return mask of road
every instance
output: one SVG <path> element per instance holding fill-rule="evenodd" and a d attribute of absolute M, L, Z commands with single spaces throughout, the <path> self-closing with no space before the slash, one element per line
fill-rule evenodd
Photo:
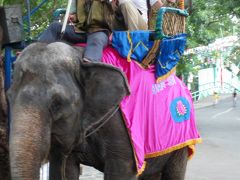
<path fill-rule="evenodd" d="M 212 105 L 212 99 L 208 98 L 199 103 L 195 103 L 196 111 L 197 122 L 200 133 L 203 140 L 202 144 L 197 145 L 196 153 L 192 160 L 190 160 L 188 165 L 186 179 L 189 180 L 240 180 L 240 172 L 239 168 L 240 162 L 240 100 L 238 97 L 237 106 L 233 107 L 231 96 L 225 96 L 220 99 L 219 103 L 215 106 Z"/>
<path fill-rule="evenodd" d="M 213 106 L 212 97 L 207 98 L 195 104 L 197 122 L 199 131 L 201 136 L 203 140 L 202 144 L 198 144 L 196 147 L 196 151 L 195 155 L 191 161 L 190 159 L 187 169 L 186 180 L 240 180 L 240 172 L 239 168 L 240 164 L 240 98 L 238 98 L 237 107 L 232 107 L 232 100 L 230 95 L 221 95 L 219 102 L 216 106 Z M 83 175 L 79 178 L 82 180 L 103 180 L 103 174 L 89 167 L 83 166 Z"/>

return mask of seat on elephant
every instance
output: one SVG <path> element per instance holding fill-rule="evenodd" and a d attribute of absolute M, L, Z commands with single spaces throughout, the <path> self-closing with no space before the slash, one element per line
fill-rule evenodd
<path fill-rule="evenodd" d="M 142 68 L 138 62 L 134 61 L 128 62 L 126 58 L 121 57 L 117 51 L 110 46 L 104 49 L 102 61 L 104 63 L 110 64 L 122 70 L 125 74 L 129 82 L 131 94 L 123 99 L 120 105 L 128 132 L 131 139 L 132 145 L 135 155 L 138 174 L 143 172 L 146 165 L 145 159 L 160 156 L 186 146 L 189 146 L 189 158 L 193 153 L 195 144 L 202 142 L 196 127 L 194 109 L 191 95 L 189 91 L 182 81 L 173 73 L 164 80 L 157 82 L 155 75 L 155 66 L 153 65 L 147 69 Z"/>

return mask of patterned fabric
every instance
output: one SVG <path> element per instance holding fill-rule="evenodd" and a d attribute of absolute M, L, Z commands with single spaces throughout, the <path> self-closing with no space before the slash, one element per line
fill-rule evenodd
<path fill-rule="evenodd" d="M 112 46 L 118 51 L 120 55 L 128 59 L 129 62 L 131 58 L 141 63 L 143 59 L 147 54 L 149 50 L 152 46 L 153 45 L 153 41 L 150 41 L 150 31 L 139 30 L 137 31 L 115 31 L 113 32 L 112 41 Z"/>
<path fill-rule="evenodd" d="M 186 146 L 193 149 L 195 144 L 201 142 L 201 139 L 198 132 L 195 121 L 195 116 L 191 94 L 182 81 L 173 74 L 164 80 L 156 83 L 155 74 L 155 67 L 154 65 L 145 70 L 135 61 L 128 62 L 122 57 L 118 53 L 115 49 L 109 47 L 105 49 L 102 62 L 115 66 L 122 70 L 125 74 L 129 82 L 131 94 L 123 99 L 120 105 L 121 109 L 131 140 L 136 160 L 136 165 L 139 175 L 143 172 L 146 164 L 145 159 L 163 155 Z"/>
<path fill-rule="evenodd" d="M 177 14 L 184 17 L 188 16 L 188 11 L 175 8 L 162 7 L 157 13 L 155 31 L 144 31 L 140 30 L 136 31 L 117 31 L 113 32 L 112 41 L 112 46 L 118 51 L 121 56 L 125 58 L 129 61 L 133 59 L 139 62 L 143 66 L 141 67 L 148 68 L 155 60 L 156 74 L 155 74 L 157 81 L 163 80 L 168 77 L 171 73 L 175 71 L 175 67 L 180 58 L 180 56 L 183 52 L 186 44 L 186 34 L 178 34 L 174 36 L 170 36 L 163 33 L 163 21 L 165 13 L 172 13 Z"/>
<path fill-rule="evenodd" d="M 183 97 L 178 97 L 174 99 L 171 103 L 170 108 L 172 119 L 176 122 L 182 122 L 186 120 L 189 120 L 190 118 L 190 113 L 191 107 L 187 99 Z"/>
<path fill-rule="evenodd" d="M 132 32 L 124 31 L 113 31 L 112 45 L 118 52 L 122 57 L 127 58 L 127 60 L 133 59 L 141 63 L 142 63 L 145 57 L 148 54 L 154 43 L 154 41 L 150 41 L 150 37 L 154 35 L 152 31 L 130 31 Z M 186 43 L 186 34 L 181 34 L 171 37 L 167 38 L 163 38 L 160 43 L 160 47 L 157 46 L 159 54 L 156 54 L 155 64 L 156 69 L 155 74 L 156 79 L 159 80 L 163 79 L 170 75 L 179 61 L 180 57 L 184 51 Z"/>
<path fill-rule="evenodd" d="M 159 81 L 167 77 L 171 74 L 171 71 L 175 68 L 177 64 L 180 59 L 180 57 L 183 53 L 186 45 L 186 39 L 187 35 L 185 34 L 180 34 L 170 38 L 166 38 L 162 39 L 160 46 L 160 51 L 158 57 L 156 62 L 155 60 L 155 64 L 156 70 L 155 75 L 158 80 Z"/>

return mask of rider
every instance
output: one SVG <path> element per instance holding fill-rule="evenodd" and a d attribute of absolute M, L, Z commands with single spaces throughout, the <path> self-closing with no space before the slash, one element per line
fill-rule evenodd
<path fill-rule="evenodd" d="M 162 6 L 171 6 L 176 3 L 177 0 L 113 0 L 113 2 L 116 6 L 117 3 L 120 7 L 120 11 L 121 9 L 124 18 L 125 24 L 128 30 L 144 30 L 148 29 L 153 30 L 155 27 L 156 17 L 159 10 Z"/>
<path fill-rule="evenodd" d="M 88 42 L 84 53 L 84 59 L 94 61 L 100 61 L 102 56 L 102 51 L 107 45 L 109 36 L 112 30 L 118 28 L 124 30 L 147 30 L 147 25 L 142 18 L 140 13 L 131 1 L 132 0 L 111 0 L 92 0 L 93 1 L 85 0 L 73 0 L 72 3 L 69 19 L 72 25 L 67 25 L 64 34 L 61 35 L 62 23 L 56 22 L 52 23 L 42 34 L 39 39 L 40 42 L 45 42 L 49 43 L 54 42 L 60 40 L 66 41 L 73 44 Z M 125 26 L 116 22 L 114 19 L 115 13 L 119 7 L 124 17 Z"/>
<path fill-rule="evenodd" d="M 129 31 L 138 30 L 146 30 L 148 29 L 147 24 L 139 9 L 137 7 L 134 1 L 132 0 L 112 0 L 112 5 L 114 10 L 116 11 L 120 11 L 122 16 L 123 16 L 124 21 L 126 30 L 131 30 Z"/>
<path fill-rule="evenodd" d="M 38 41 L 45 42 L 49 43 L 61 40 L 66 41 L 73 44 L 78 43 L 83 43 L 88 42 L 83 56 L 86 61 L 100 61 L 102 57 L 102 53 L 103 49 L 108 43 L 108 38 L 112 29 L 113 15 L 113 11 L 111 5 L 108 0 L 95 0 L 91 1 L 85 0 L 73 0 L 71 10 L 70 20 L 74 25 L 67 25 L 64 34 L 61 34 L 62 24 L 58 22 L 51 23 L 47 30 L 42 33 Z"/>

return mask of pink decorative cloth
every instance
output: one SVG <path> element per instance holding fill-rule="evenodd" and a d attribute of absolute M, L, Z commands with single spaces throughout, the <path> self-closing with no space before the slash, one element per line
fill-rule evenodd
<path fill-rule="evenodd" d="M 131 94 L 123 99 L 120 105 L 131 140 L 134 150 L 138 174 L 142 173 L 145 167 L 145 159 L 162 155 L 168 153 L 186 146 L 191 147 L 195 144 L 201 142 L 201 139 L 197 130 L 195 120 L 195 116 L 191 94 L 187 88 L 181 80 L 177 78 L 174 73 L 167 78 L 156 84 L 155 71 L 154 65 L 148 69 L 144 69 L 135 61 L 128 62 L 117 53 L 117 51 L 110 47 L 108 47 L 104 50 L 102 62 L 112 65 L 119 68 L 126 74 L 130 87 Z"/>

